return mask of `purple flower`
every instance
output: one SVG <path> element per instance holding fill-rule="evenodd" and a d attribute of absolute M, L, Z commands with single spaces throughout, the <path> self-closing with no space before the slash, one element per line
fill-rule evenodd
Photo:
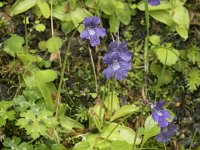
<path fill-rule="evenodd" d="M 156 6 L 160 4 L 160 0 L 148 0 L 148 3 L 153 6 Z"/>
<path fill-rule="evenodd" d="M 104 56 L 103 60 L 105 64 L 108 64 L 108 67 L 105 69 L 104 69 L 102 73 L 108 78 L 106 79 L 113 78 L 111 77 L 115 76 L 117 80 L 121 80 L 125 78 L 126 77 L 128 72 L 131 68 L 131 59 L 133 55 L 133 53 L 128 50 L 127 47 L 127 43 L 125 42 L 119 43 L 115 42 L 111 42 L 109 45 L 110 51 Z"/>
<path fill-rule="evenodd" d="M 152 117 L 155 122 L 159 122 L 158 123 L 160 127 L 165 127 L 169 124 L 167 120 L 165 119 L 167 118 L 171 118 L 170 113 L 166 110 L 163 109 L 164 104 L 165 106 L 165 101 L 160 101 L 156 103 L 156 106 L 152 105 L 151 106 L 151 107 L 153 111 Z"/>
<path fill-rule="evenodd" d="M 177 127 L 178 126 L 174 125 L 172 122 L 168 124 L 168 126 L 161 128 L 160 133 L 155 137 L 158 142 L 168 142 L 172 136 L 174 136 L 177 131 Z"/>
<path fill-rule="evenodd" d="M 91 46 L 95 46 L 100 44 L 100 41 L 99 36 L 103 38 L 105 36 L 106 32 L 104 28 L 98 27 L 100 23 L 100 18 L 99 18 L 95 16 L 91 17 L 88 17 L 84 19 L 83 23 L 85 27 L 80 36 L 82 38 L 86 40 L 86 39 L 90 39 L 90 42 Z"/>

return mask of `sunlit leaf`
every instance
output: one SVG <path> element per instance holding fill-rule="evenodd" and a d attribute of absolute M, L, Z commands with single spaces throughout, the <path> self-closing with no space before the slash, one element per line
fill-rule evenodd
<path fill-rule="evenodd" d="M 112 142 L 111 146 L 111 150 L 132 150 L 133 148 L 133 146 L 125 141 L 115 140 L 117 141 Z"/>
<path fill-rule="evenodd" d="M 121 141 L 125 141 L 130 144 L 133 144 L 134 142 L 135 135 L 135 131 L 132 129 L 124 126 L 118 125 L 115 123 L 111 123 L 106 127 L 104 128 L 101 134 L 101 137 L 106 138 L 108 137 L 108 140 L 113 141 L 119 140 Z M 140 144 L 141 140 L 138 136 L 136 139 L 136 144 Z M 114 127 L 115 129 L 113 132 Z M 110 136 L 111 131 L 112 133 Z"/>
<path fill-rule="evenodd" d="M 152 118 L 152 116 L 150 116 L 146 119 L 144 127 L 144 136 L 142 142 L 141 146 L 142 145 L 143 146 L 148 139 L 156 135 L 160 132 L 160 129 L 157 124 Z"/>
<path fill-rule="evenodd" d="M 10 14 L 11 16 L 19 14 L 28 10 L 34 6 L 36 5 L 37 1 L 38 0 L 17 0 L 13 6 L 12 6 Z"/>
<path fill-rule="evenodd" d="M 125 105 L 121 107 L 120 107 L 111 118 L 110 120 L 112 121 L 118 118 L 131 114 L 134 112 L 136 112 L 140 109 L 136 106 L 132 105 Z"/>
<path fill-rule="evenodd" d="M 12 35 L 6 42 L 4 46 L 4 51 L 5 51 L 9 54 L 14 57 L 17 53 L 21 53 L 25 52 L 23 50 L 22 44 L 23 46 L 24 40 L 21 36 L 13 35 Z"/>
<path fill-rule="evenodd" d="M 162 47 L 161 47 L 154 49 L 154 50 L 157 56 L 161 63 L 165 64 L 166 62 L 166 65 L 170 66 L 174 64 L 178 61 L 179 57 L 179 52 L 177 50 L 170 48 Z"/>
<path fill-rule="evenodd" d="M 48 3 L 44 0 L 38 0 L 37 2 L 37 6 L 38 6 L 42 14 L 45 18 L 48 18 L 50 15 L 50 9 Z"/>
<path fill-rule="evenodd" d="M 54 37 L 56 36 L 49 38 L 47 42 L 46 41 L 46 46 L 49 52 L 52 53 L 58 51 L 61 47 L 63 43 L 62 39 L 59 37 Z"/>

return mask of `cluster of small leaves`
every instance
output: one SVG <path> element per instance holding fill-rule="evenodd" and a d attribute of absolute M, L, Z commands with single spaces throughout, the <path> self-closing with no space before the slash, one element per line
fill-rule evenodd
<path fill-rule="evenodd" d="M 53 113 L 49 111 L 45 110 L 39 110 L 41 111 L 33 110 L 27 110 L 27 111 L 20 114 L 21 118 L 17 120 L 16 125 L 19 126 L 21 127 L 19 128 L 25 128 L 27 135 L 32 135 L 30 136 L 34 139 L 37 139 L 40 135 L 47 136 L 47 134 L 48 130 L 56 126 L 58 123 L 55 117 L 53 117 Z"/>
<path fill-rule="evenodd" d="M 14 106 L 14 102 L 13 101 L 9 101 L 1 100 L 0 103 L 0 127 L 6 124 L 6 120 L 8 119 L 9 120 L 14 120 L 15 118 L 15 111 L 10 108 Z"/>

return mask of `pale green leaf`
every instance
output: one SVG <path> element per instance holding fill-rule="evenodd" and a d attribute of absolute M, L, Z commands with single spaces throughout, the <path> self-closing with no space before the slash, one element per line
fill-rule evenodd
<path fill-rule="evenodd" d="M 87 142 L 80 142 L 78 143 L 74 146 L 72 150 L 89 150 L 90 148 L 90 144 Z"/>
<path fill-rule="evenodd" d="M 74 128 L 84 128 L 80 123 L 68 117 L 62 116 L 64 117 L 61 117 L 59 118 L 61 126 L 64 128 L 66 128 L 68 130 L 72 130 Z"/>
<path fill-rule="evenodd" d="M 118 18 L 115 14 L 113 14 L 110 16 L 109 23 L 110 27 L 110 31 L 115 33 L 118 32 L 120 24 L 120 22 Z"/>
<path fill-rule="evenodd" d="M 45 18 L 48 18 L 50 15 L 50 9 L 48 3 L 44 0 L 38 0 L 37 2 L 37 6 L 38 6 L 42 14 Z"/>
<path fill-rule="evenodd" d="M 53 70 L 48 69 L 46 70 L 41 70 L 35 71 L 34 75 L 36 79 L 40 81 L 41 82 L 49 82 L 54 81 L 57 77 L 57 72 Z"/>
<path fill-rule="evenodd" d="M 166 10 L 158 10 L 156 11 L 151 11 L 149 12 L 150 16 L 154 18 L 154 19 L 167 25 L 172 27 L 176 24 L 175 23 L 172 19 L 169 12 Z"/>
<path fill-rule="evenodd" d="M 178 61 L 179 57 L 179 52 L 177 50 L 170 48 L 162 47 L 161 47 L 154 49 L 154 50 L 157 56 L 161 63 L 165 64 L 166 62 L 166 65 L 170 66 L 174 64 Z"/>
<path fill-rule="evenodd" d="M 162 79 L 160 84 L 163 85 L 168 84 L 173 81 L 173 75 L 171 71 L 172 70 L 165 69 L 164 72 Z M 160 65 L 152 63 L 150 66 L 150 70 L 152 74 L 157 76 L 158 79 L 162 78 L 161 77 L 162 69 L 163 69 Z"/>
<path fill-rule="evenodd" d="M 24 40 L 21 36 L 13 35 L 12 35 L 6 42 L 4 46 L 4 51 L 5 51 L 9 54 L 14 57 L 17 53 L 21 53 L 25 52 L 23 50 L 22 44 L 23 46 Z"/>
<path fill-rule="evenodd" d="M 58 51 L 61 47 L 63 43 L 62 39 L 59 37 L 54 37 L 56 36 L 49 38 L 47 42 L 46 41 L 46 46 L 49 52 L 52 53 Z"/>
<path fill-rule="evenodd" d="M 10 14 L 11 16 L 19 14 L 28 10 L 34 6 L 36 5 L 37 1 L 38 0 L 17 0 L 13 6 L 12 6 Z"/>
<path fill-rule="evenodd" d="M 182 6 L 177 6 L 179 7 L 175 7 L 171 12 L 171 16 L 174 22 L 177 22 L 175 23 L 179 26 L 181 26 L 187 29 L 189 28 L 190 20 L 189 14 L 187 9 L 186 8 Z"/>
<path fill-rule="evenodd" d="M 135 135 L 135 131 L 133 129 L 123 126 L 119 125 L 115 123 L 111 123 L 106 127 L 104 128 L 101 134 L 101 137 L 106 138 L 108 137 L 108 140 L 113 141 L 119 140 L 121 141 L 125 141 L 130 144 L 133 144 L 134 142 Z M 140 144 L 141 140 L 138 136 L 136 139 L 136 144 Z M 110 136 L 111 131 L 112 133 Z M 112 130 L 115 129 L 114 131 Z M 107 136 L 110 135 L 109 137 Z"/>
<path fill-rule="evenodd" d="M 85 9 L 77 7 L 76 9 L 70 12 L 72 20 L 76 28 L 82 21 L 83 21 L 85 17 L 89 17 L 92 15 Z M 81 24 L 78 29 L 79 32 L 82 32 L 84 28 L 83 24 L 82 26 Z"/>
<path fill-rule="evenodd" d="M 115 8 L 113 0 L 99 0 L 99 4 L 100 8 L 105 14 L 110 15 L 114 13 L 115 12 Z"/>
<path fill-rule="evenodd" d="M 185 27 L 181 26 L 176 26 L 176 30 L 179 35 L 185 40 L 188 38 L 188 31 Z"/>
<path fill-rule="evenodd" d="M 132 105 L 125 105 L 121 107 L 120 107 L 111 118 L 110 120 L 112 121 L 119 118 L 133 113 L 138 111 L 140 109 L 136 106 Z"/>
<path fill-rule="evenodd" d="M 157 35 L 153 35 L 149 37 L 150 42 L 155 45 L 159 45 L 160 43 L 160 37 Z"/>
<path fill-rule="evenodd" d="M 112 142 L 111 146 L 111 150 L 133 150 L 133 146 L 125 141 L 115 140 L 117 141 Z"/>
<path fill-rule="evenodd" d="M 118 1 L 115 2 L 116 11 L 116 15 L 121 22 L 126 25 L 128 25 L 130 23 L 131 17 L 131 13 L 128 5 L 125 3 Z"/>
<path fill-rule="evenodd" d="M 43 24 L 36 24 L 35 27 L 36 30 L 40 32 L 42 32 L 46 30 L 46 26 Z"/>
<path fill-rule="evenodd" d="M 152 118 L 152 116 L 150 116 L 146 119 L 144 127 L 144 135 L 141 146 L 142 147 L 148 139 L 156 135 L 160 132 L 160 129 L 157 124 Z"/>

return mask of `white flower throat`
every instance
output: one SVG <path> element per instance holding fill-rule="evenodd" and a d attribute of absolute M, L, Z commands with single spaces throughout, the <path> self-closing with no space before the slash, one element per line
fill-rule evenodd
<path fill-rule="evenodd" d="M 94 34 L 95 36 L 95 32 L 94 29 L 92 29 L 88 28 L 88 30 L 89 34 L 93 36 Z"/>
<path fill-rule="evenodd" d="M 119 64 L 118 60 L 113 60 L 113 64 L 112 67 L 114 71 L 118 70 L 120 68 L 120 64 Z"/>

